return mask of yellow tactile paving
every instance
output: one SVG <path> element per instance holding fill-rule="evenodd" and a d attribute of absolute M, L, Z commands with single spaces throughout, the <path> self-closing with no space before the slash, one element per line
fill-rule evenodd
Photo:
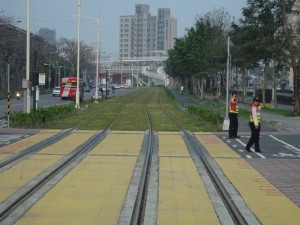
<path fill-rule="evenodd" d="M 51 165 L 58 160 L 62 156 L 50 156 L 44 155 L 37 156 L 39 155 L 34 155 L 29 158 L 19 163 L 15 166 L 1 173 L 0 174 L 0 201 L 2 201 L 12 194 L 16 191 L 23 185 L 33 178 L 39 174 L 45 169 Z"/>
<path fill-rule="evenodd" d="M 190 156 L 184 142 L 179 134 L 175 135 L 159 134 L 159 195 L 157 225 L 173 224 L 182 225 L 190 224 L 188 225 L 199 224 L 220 224 L 220 223 L 207 193 L 206 189 Z"/>
<path fill-rule="evenodd" d="M 49 167 L 69 152 L 89 138 L 94 133 L 74 133 L 67 137 L 67 141 L 64 139 L 55 144 L 54 144 L 39 152 L 35 155 L 30 156 L 29 158 L 24 160 L 11 168 L 1 173 L 0 174 L 0 201 L 2 201 L 7 197 L 13 193 L 20 187 Z"/>
<path fill-rule="evenodd" d="M 179 133 L 172 133 L 174 134 L 164 132 L 160 132 L 158 133 L 159 141 L 159 148 L 160 150 L 159 155 L 162 156 L 186 156 L 190 157 L 189 153 L 186 148 L 186 146 L 183 139 L 181 137 Z"/>
<path fill-rule="evenodd" d="M 300 210 L 297 206 L 278 190 L 259 173 L 249 164 L 245 160 L 241 159 L 215 159 L 220 166 L 226 175 L 233 184 L 239 191 L 245 201 L 253 212 L 259 219 L 263 224 L 277 225 L 288 224 L 299 224 L 300 218 Z"/>
<path fill-rule="evenodd" d="M 19 152 L 31 146 L 56 134 L 56 132 L 47 132 L 43 131 L 43 132 L 38 133 L 28 137 L 20 140 L 14 143 L 4 146 L 0 148 L 0 154 L 3 153 L 11 153 L 11 154 Z"/>
<path fill-rule="evenodd" d="M 220 157 L 237 158 L 241 158 L 240 155 L 235 152 L 229 147 L 220 140 L 217 136 L 211 134 L 205 133 L 207 134 L 200 134 L 196 135 L 196 136 L 202 145 L 205 147 L 212 157 Z"/>
<path fill-rule="evenodd" d="M 10 154 L 0 154 L 0 160 L 4 159 L 12 155 Z"/>
<path fill-rule="evenodd" d="M 219 143 L 212 144 L 219 138 L 215 137 L 210 137 L 208 138 L 199 134 L 198 138 L 211 154 L 230 181 L 240 193 L 245 201 L 252 211 L 264 225 L 299 224 L 300 218 L 300 210 L 297 206 L 278 190 L 259 173 L 248 163 L 244 159 L 234 156 L 237 154 L 232 150 L 228 150 L 227 145 L 220 141 L 216 141 Z M 262 159 L 261 163 L 263 163 Z"/>
<path fill-rule="evenodd" d="M 144 137 L 144 133 L 126 133 L 122 134 L 118 133 L 111 133 L 89 154 L 104 154 L 108 155 L 112 154 L 117 155 L 128 155 L 132 154 L 136 155 L 139 154 L 140 148 L 141 150 L 142 142 Z M 136 151 L 131 151 L 134 149 Z"/>
<path fill-rule="evenodd" d="M 118 217 L 122 207 L 140 149 L 143 137 L 143 134 L 133 134 L 121 136 L 117 134 L 111 134 L 101 143 L 78 165 L 25 214 L 26 215 L 15 224 L 21 225 L 44 224 L 42 225 L 65 224 L 79 225 L 102 224 L 117 224 Z"/>
<path fill-rule="evenodd" d="M 93 135 L 94 135 L 95 131 L 91 132 L 84 132 L 78 131 L 64 138 L 58 142 L 54 144 L 47 147 L 41 151 L 38 152 L 38 154 L 64 154 L 68 153 L 75 148 L 86 141 L 87 140 Z"/>

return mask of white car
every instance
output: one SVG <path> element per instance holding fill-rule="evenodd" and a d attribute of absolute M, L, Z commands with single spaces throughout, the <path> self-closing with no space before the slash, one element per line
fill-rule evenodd
<path fill-rule="evenodd" d="M 54 88 L 52 94 L 53 97 L 58 96 L 60 96 L 60 87 L 58 86 Z"/>
<path fill-rule="evenodd" d="M 108 95 L 110 91 L 109 85 L 104 84 L 100 84 L 99 87 L 99 91 L 103 93 L 107 92 Z M 106 89 L 107 86 L 107 91 Z"/>
<path fill-rule="evenodd" d="M 121 89 L 121 85 L 117 84 L 112 84 L 110 85 L 116 89 Z"/>

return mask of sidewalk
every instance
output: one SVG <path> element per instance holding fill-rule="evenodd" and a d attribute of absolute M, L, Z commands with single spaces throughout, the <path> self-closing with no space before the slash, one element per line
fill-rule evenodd
<path fill-rule="evenodd" d="M 261 110 L 262 124 L 262 131 L 271 131 L 277 132 L 275 131 L 290 132 L 300 132 L 300 117 L 287 117 L 267 111 L 263 109 Z M 186 107 L 190 105 L 196 105 L 201 106 L 201 103 L 185 95 L 180 96 L 179 90 L 173 89 L 171 91 L 178 102 L 182 105 Z M 243 118 L 239 117 L 239 132 L 249 132 L 248 120 Z M 249 106 L 249 104 L 243 103 L 239 103 L 239 107 L 246 110 Z M 278 109 L 288 109 L 289 106 L 278 104 Z M 214 99 L 214 97 L 208 94 L 204 94 L 206 99 Z M 219 99 L 219 102 L 226 104 L 225 100 Z M 226 117 L 225 112 L 222 116 Z M 292 111 L 292 107 L 291 108 Z"/>

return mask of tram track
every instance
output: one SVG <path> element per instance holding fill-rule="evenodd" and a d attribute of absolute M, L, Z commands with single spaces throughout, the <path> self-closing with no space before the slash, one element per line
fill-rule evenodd
<path fill-rule="evenodd" d="M 19 162 L 24 158 L 29 156 L 30 155 L 40 151 L 45 148 L 59 141 L 73 133 L 73 132 L 77 130 L 82 126 L 90 122 L 94 118 L 101 115 L 104 111 L 104 109 L 101 110 L 93 114 L 89 117 L 71 128 L 65 129 L 50 137 L 35 144 L 34 145 L 27 148 L 0 161 L 0 172 L 2 172 Z M 123 103 L 118 110 L 117 114 L 119 115 L 121 111 L 128 103 L 128 101 L 127 102 Z M 138 97 L 139 96 L 134 96 L 133 98 L 129 100 L 129 101 L 133 101 L 134 99 Z M 114 124 L 112 123 L 106 125 L 106 127 L 110 127 Z M 115 119 L 112 120 L 115 121 Z M 104 130 L 106 129 L 105 127 Z"/>
<path fill-rule="evenodd" d="M 207 173 L 211 181 L 219 195 L 224 205 L 232 220 L 232 224 L 241 225 L 252 224 L 246 221 L 244 214 L 239 210 L 239 208 L 233 200 L 233 198 L 228 191 L 224 185 L 219 177 L 223 173 L 220 171 L 216 172 L 214 167 L 211 165 L 212 158 L 208 159 L 208 155 L 203 146 L 198 142 L 196 137 L 190 132 L 184 129 L 184 128 L 179 122 L 174 119 L 171 114 L 166 111 L 163 106 L 160 97 L 160 107 L 179 128 L 181 130 L 181 134 L 186 143 L 194 153 L 196 153 L 197 157 L 201 162 Z M 250 217 L 251 222 L 255 221 L 257 222 L 255 216 L 251 213 L 249 209 L 247 209 L 243 212 L 247 211 L 248 217 L 250 213 Z M 242 207 L 245 208 L 245 204 L 242 204 Z M 225 178 L 224 174 L 222 180 Z M 228 217 L 226 220 L 228 221 Z"/>
<path fill-rule="evenodd" d="M 127 192 L 118 221 L 117 225 L 133 224 L 131 225 L 142 224 L 146 221 L 152 221 L 145 224 L 156 224 L 152 214 L 147 211 L 147 207 L 152 204 L 157 207 L 157 198 L 154 202 L 149 201 L 150 192 L 157 191 L 153 194 L 158 198 L 158 186 L 154 187 L 155 190 L 149 190 L 154 185 L 152 180 L 159 179 L 156 177 L 153 178 L 153 173 L 157 173 L 159 169 L 153 162 L 158 161 L 158 138 L 153 127 L 153 122 L 149 108 L 149 104 L 153 96 L 149 93 L 145 96 L 136 96 L 136 100 L 143 102 L 145 114 L 148 124 L 148 128 L 144 133 L 144 138 Z M 12 195 L 0 203 L 0 224 L 5 224 L 6 219 L 11 225 L 18 217 L 14 215 L 19 213 L 16 211 L 24 210 L 23 215 L 37 201 L 50 189 L 71 170 L 86 157 L 89 152 L 102 141 L 106 138 L 128 101 L 121 106 L 107 126 L 103 129 L 98 131 L 90 138 L 50 167 L 37 177 L 29 182 Z M 177 125 L 183 139 L 192 155 L 197 155 L 197 160 L 202 164 L 219 194 L 231 218 L 230 224 L 255 224 L 248 222 L 233 201 L 230 195 L 219 178 L 220 174 L 215 172 L 215 168 L 207 157 L 206 153 L 203 153 L 203 148 L 194 135 L 183 127 L 163 106 L 160 97 L 159 99 L 160 109 Z M 44 142 L 38 143 L 29 150 L 29 148 L 23 151 L 22 155 L 18 159 L 14 159 L 15 163 L 23 159 L 26 155 L 35 153 L 58 140 L 60 140 L 74 132 L 82 123 L 73 128 L 61 131 L 56 135 Z M 0 172 L 10 165 L 11 162 L 6 164 L 0 165 Z M 29 204 L 28 200 L 33 198 L 37 199 Z M 220 217 L 220 223 L 225 224 L 223 220 Z M 96 115 L 96 114 L 89 118 L 86 122 Z"/>
<path fill-rule="evenodd" d="M 147 195 L 149 183 L 153 150 L 155 143 L 152 123 L 150 115 L 148 110 L 147 105 L 152 97 L 150 94 L 147 98 L 144 104 L 144 108 L 148 123 L 148 129 L 145 133 L 144 141 L 142 147 L 139 157 L 130 186 L 129 190 L 125 199 L 124 204 L 121 211 L 119 216 L 118 225 L 123 225 L 127 224 L 134 225 L 139 225 L 143 223 L 147 201 Z M 134 184 L 138 183 L 138 185 Z"/>
<path fill-rule="evenodd" d="M 117 119 L 128 102 L 125 102 L 119 109 L 113 118 L 105 128 L 99 131 L 86 141 L 68 154 L 66 155 L 60 160 L 50 167 L 48 168 L 37 177 L 30 181 L 22 187 L 20 187 L 18 191 L 14 193 L 0 203 L 0 225 L 4 221 L 17 210 L 21 206 L 23 206 L 23 212 L 25 208 L 30 208 L 35 201 L 30 204 L 25 204 L 31 197 L 43 188 L 53 179 L 57 176 L 64 170 L 68 167 L 74 167 L 74 163 L 77 159 L 77 164 L 98 144 L 103 140 Z M 100 114 L 99 112 L 93 115 L 80 123 L 73 128 L 64 130 L 53 136 L 30 147 L 15 155 L 4 160 L 0 164 L 0 172 L 4 172 L 4 171 L 18 163 L 26 157 L 37 152 L 69 135 L 80 126 L 89 121 L 96 116 Z M 13 223 L 16 221 L 10 221 L 16 219 L 13 215 L 11 220 L 10 217 L 8 223 Z M 129 100 L 132 101 L 133 99 Z M 49 190 L 48 188 L 45 189 Z"/>

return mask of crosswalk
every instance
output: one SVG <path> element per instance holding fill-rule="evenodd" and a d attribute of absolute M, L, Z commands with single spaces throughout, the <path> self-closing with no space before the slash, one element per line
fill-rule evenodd
<path fill-rule="evenodd" d="M 30 135 L 24 134 L 9 134 L 1 135 L 0 133 L 0 147 L 13 143 L 13 142 L 29 136 Z"/>

